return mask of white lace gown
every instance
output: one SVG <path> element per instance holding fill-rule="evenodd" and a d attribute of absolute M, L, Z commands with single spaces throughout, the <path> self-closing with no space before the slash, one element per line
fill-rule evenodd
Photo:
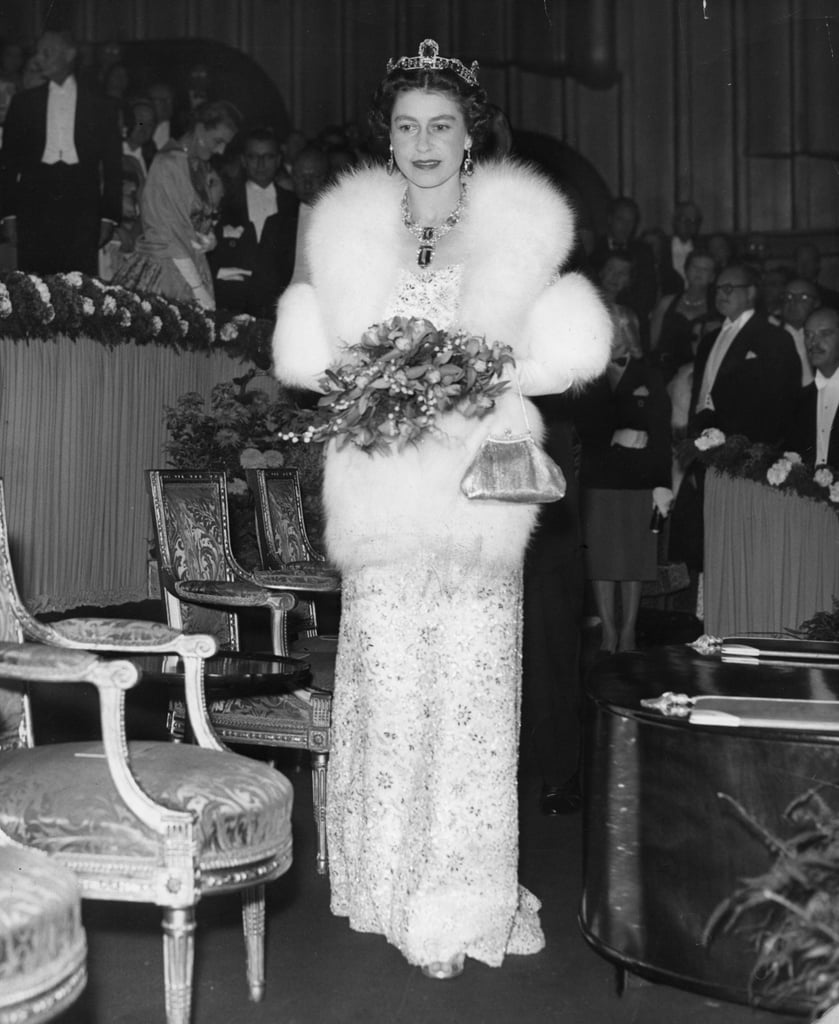
<path fill-rule="evenodd" d="M 521 664 L 521 570 L 499 574 L 467 550 L 444 561 L 433 557 L 396 564 L 367 566 L 344 574 L 327 810 L 332 911 L 346 917 L 354 930 L 383 934 L 413 964 L 427 964 L 464 954 L 496 967 L 507 954 L 535 953 L 544 946 L 536 898 L 518 884 L 517 775 Z M 460 268 L 454 266 L 416 276 L 405 272 L 386 315 L 422 316 L 447 329 L 456 323 Z"/>

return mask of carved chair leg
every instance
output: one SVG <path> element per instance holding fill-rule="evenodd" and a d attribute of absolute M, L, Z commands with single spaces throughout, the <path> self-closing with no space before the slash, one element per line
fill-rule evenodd
<path fill-rule="evenodd" d="M 190 1024 L 194 953 L 195 907 L 182 908 L 164 908 L 163 919 L 163 940 L 166 1017 L 167 1024 Z"/>
<path fill-rule="evenodd" d="M 265 989 L 265 885 L 257 885 L 242 892 L 242 908 L 247 960 L 247 975 L 250 999 L 255 1003 L 263 1000 Z"/>
<path fill-rule="evenodd" d="M 316 861 L 317 873 L 321 875 L 326 874 L 328 857 L 327 850 L 326 823 L 326 804 L 327 782 L 328 754 L 312 752 L 312 768 L 313 806 L 317 838 L 317 857 Z"/>

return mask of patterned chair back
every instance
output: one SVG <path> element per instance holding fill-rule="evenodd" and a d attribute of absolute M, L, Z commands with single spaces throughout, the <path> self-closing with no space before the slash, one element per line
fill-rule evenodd
<path fill-rule="evenodd" d="M 19 613 L 24 607 L 18 592 L 11 561 L 3 482 L 0 478 L 0 641 L 10 643 L 22 643 L 24 639 Z M 31 721 L 28 696 L 24 689 L 0 686 L 0 750 L 32 745 Z"/>
<path fill-rule="evenodd" d="M 226 479 L 223 471 L 148 470 L 147 476 L 151 497 L 161 579 L 168 620 L 171 625 L 190 633 L 210 633 L 218 641 L 220 649 L 239 650 L 238 617 L 232 613 L 178 600 L 166 585 L 166 581 L 198 580 L 232 580 L 229 520 Z"/>
<path fill-rule="evenodd" d="M 257 538 L 263 568 L 280 570 L 290 563 L 313 562 L 324 562 L 325 558 L 312 547 L 306 531 L 298 471 L 294 468 L 275 468 L 271 469 L 248 469 L 246 473 L 249 486 L 254 496 L 256 511 Z M 289 616 L 293 628 L 301 638 L 317 636 L 317 621 L 314 600 L 300 600 L 297 606 Z"/>

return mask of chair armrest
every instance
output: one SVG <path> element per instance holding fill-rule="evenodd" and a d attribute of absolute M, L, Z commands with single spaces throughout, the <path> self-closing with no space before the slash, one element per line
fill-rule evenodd
<path fill-rule="evenodd" d="M 199 580 L 170 580 L 163 579 L 164 586 L 179 600 L 206 605 L 225 608 L 266 607 L 274 611 L 290 611 L 297 601 L 293 594 L 275 591 L 250 579 L 244 579 L 232 581 L 216 580 L 203 581 Z"/>
<path fill-rule="evenodd" d="M 192 731 L 200 745 L 219 750 L 227 749 L 215 733 L 208 713 L 204 689 L 204 661 L 218 651 L 217 639 L 207 634 L 188 634 L 162 623 L 139 620 L 108 618 L 80 618 L 61 620 L 52 624 L 41 623 L 33 618 L 31 632 L 37 632 L 39 641 L 62 650 L 65 655 L 87 651 L 114 652 L 126 654 L 173 654 L 181 658 L 184 664 L 186 703 Z M 45 679 L 36 675 L 31 678 Z"/>
<path fill-rule="evenodd" d="M 305 563 L 288 563 L 281 569 L 255 570 L 251 575 L 252 579 L 262 586 L 274 589 L 281 589 L 305 593 L 339 593 L 341 588 L 341 579 L 339 571 L 324 564 L 307 562 Z"/>
<path fill-rule="evenodd" d="M 139 620 L 110 618 L 79 618 L 61 620 L 51 624 L 35 622 L 40 641 L 59 647 L 107 652 L 132 653 L 175 653 L 183 656 L 210 658 L 217 650 L 217 640 L 208 634 L 188 634 L 162 623 Z"/>
<path fill-rule="evenodd" d="M 116 789 L 128 808 L 148 827 L 161 836 L 192 829 L 195 820 L 191 813 L 175 811 L 151 799 L 140 786 L 131 770 L 124 720 L 125 692 L 137 684 L 140 674 L 136 666 L 124 659 L 103 659 L 90 652 L 63 649 L 34 644 L 0 643 L 0 678 L 25 682 L 37 680 L 53 683 L 93 683 L 99 694 L 103 747 L 109 770 Z"/>

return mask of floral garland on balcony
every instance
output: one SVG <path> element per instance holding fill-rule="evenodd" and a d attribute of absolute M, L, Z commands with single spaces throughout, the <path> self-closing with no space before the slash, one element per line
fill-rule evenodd
<path fill-rule="evenodd" d="M 677 448 L 678 460 L 686 469 L 694 460 L 736 479 L 748 480 L 766 485 L 783 492 L 825 503 L 839 514 L 839 471 L 824 465 L 813 468 L 804 463 L 798 453 L 789 451 L 781 452 L 778 447 L 754 442 L 741 435 L 727 436 L 717 428 L 707 428 L 698 437 L 684 440 Z"/>
<path fill-rule="evenodd" d="M 0 274 L 0 334 L 15 340 L 34 339 L 56 341 L 62 336 L 75 340 L 84 334 L 110 348 L 121 344 L 154 345 L 195 352 L 220 348 L 235 357 L 250 360 L 263 369 L 270 365 L 270 342 L 272 325 L 269 321 L 222 311 L 206 311 L 196 304 L 179 302 L 151 293 L 136 293 L 78 272 L 41 276 L 20 271 Z"/>

